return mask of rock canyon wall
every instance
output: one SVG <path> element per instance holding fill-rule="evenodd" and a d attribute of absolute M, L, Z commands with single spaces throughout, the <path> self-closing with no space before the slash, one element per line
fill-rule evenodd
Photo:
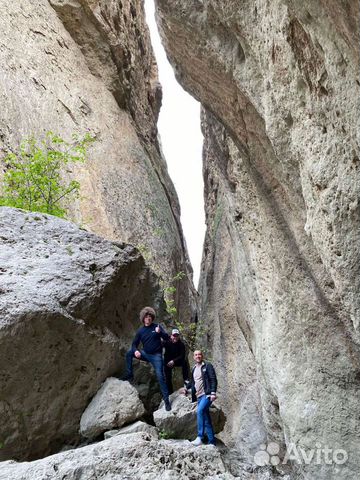
<path fill-rule="evenodd" d="M 14 151 L 26 135 L 41 139 L 49 129 L 69 141 L 75 132 L 81 136 L 88 132 L 95 137 L 86 163 L 65 174 L 77 179 L 81 185 L 81 197 L 71 207 L 70 218 L 87 230 L 102 237 L 93 236 L 69 223 L 45 216 L 1 208 L 0 229 L 1 257 L 0 274 L 1 316 L 0 321 L 1 391 L 0 458 L 32 459 L 57 451 L 65 445 L 78 445 L 80 415 L 107 375 L 120 374 L 124 363 L 124 355 L 139 324 L 138 312 L 147 303 L 158 309 L 160 323 L 168 317 L 163 299 L 163 290 L 180 271 L 186 276 L 176 282 L 175 303 L 182 321 L 187 322 L 196 314 L 196 293 L 192 285 L 192 273 L 180 224 L 180 210 L 176 193 L 169 177 L 158 137 L 156 124 L 161 102 L 161 89 L 145 19 L 143 1 L 87 0 L 17 0 L 10 2 L 0 1 L 1 34 L 0 43 L 0 137 L 1 159 L 8 151 Z"/>
<path fill-rule="evenodd" d="M 72 205 L 71 218 L 91 231 L 112 240 L 120 240 L 137 246 L 154 270 L 167 281 L 182 271 L 188 276 L 177 285 L 177 305 L 183 319 L 189 320 L 194 313 L 195 303 L 191 277 L 191 269 L 180 224 L 180 210 L 176 193 L 168 175 L 157 134 L 156 124 L 161 102 L 161 88 L 158 80 L 156 63 L 150 42 L 142 1 L 88 0 L 41 0 L 31 1 L 17 0 L 13 2 L 0 2 L 1 25 L 0 54 L 1 75 L 0 144 L 2 152 L 13 151 L 23 137 L 30 135 L 40 138 L 50 129 L 69 141 L 73 132 L 83 135 L 86 131 L 97 138 L 90 150 L 88 163 L 75 168 L 73 175 L 81 182 L 81 198 Z"/>
<path fill-rule="evenodd" d="M 356 479 L 359 471 L 360 406 L 358 401 L 360 384 L 359 327 L 359 244 L 360 237 L 358 129 L 359 125 L 359 6 L 357 1 L 267 1 L 157 0 L 159 26 L 164 44 L 179 81 L 203 105 L 204 167 L 207 230 L 201 274 L 201 317 L 208 328 L 206 341 L 219 374 L 220 390 L 228 415 L 227 433 L 243 457 L 251 459 L 263 444 L 276 441 L 283 459 L 286 446 L 295 445 L 308 453 L 325 447 L 346 450 L 349 459 L 341 465 L 331 459 L 307 464 L 294 461 L 277 467 L 308 479 L 337 478 Z"/>
<path fill-rule="evenodd" d="M 2 478 L 42 475 L 58 478 L 71 459 L 69 478 L 95 478 L 96 473 L 109 477 L 158 478 L 159 471 L 170 478 L 206 478 L 286 479 L 357 479 L 360 466 L 360 387 L 359 288 L 360 274 L 359 145 L 359 4 L 353 0 L 240 0 L 156 0 L 159 26 L 166 50 L 180 84 L 202 103 L 202 125 L 204 136 L 204 172 L 207 228 L 202 265 L 200 319 L 206 325 L 204 340 L 219 377 L 219 401 L 228 419 L 221 439 L 231 448 L 225 455 L 169 442 L 142 433 L 28 464 L 5 463 Z M 0 322 L 0 453 L 4 458 L 33 459 L 79 443 L 79 417 L 105 378 L 119 371 L 119 351 L 124 352 L 138 324 L 137 311 L 146 303 L 154 304 L 165 319 L 162 292 L 155 273 L 169 281 L 182 270 L 187 276 L 176 285 L 176 302 L 182 321 L 195 316 L 196 304 L 176 194 L 167 173 L 156 126 L 162 96 L 141 0 L 0 0 L 1 46 L 0 154 L 14 150 L 23 136 L 31 134 L 38 138 L 50 129 L 69 139 L 72 133 L 90 132 L 96 139 L 90 150 L 88 162 L 69 173 L 82 183 L 82 197 L 71 206 L 71 218 L 94 233 L 85 232 L 69 222 L 1 207 Z M 262 469 L 253 456 L 271 443 L 274 464 Z M 301 457 L 282 462 L 291 445 L 305 453 L 309 461 Z"/>

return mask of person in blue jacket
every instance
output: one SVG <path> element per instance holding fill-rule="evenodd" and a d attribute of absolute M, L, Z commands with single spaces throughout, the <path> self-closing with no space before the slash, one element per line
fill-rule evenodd
<path fill-rule="evenodd" d="M 158 379 L 166 410 L 170 412 L 171 408 L 169 398 L 169 394 L 164 373 L 164 367 L 162 351 L 163 345 L 161 339 L 168 340 L 169 336 L 160 325 L 154 323 L 156 315 L 155 310 L 150 307 L 144 307 L 140 313 L 140 320 L 144 325 L 137 331 L 130 350 L 126 354 L 127 373 L 121 380 L 133 381 L 133 357 L 151 363 L 154 368 Z M 142 345 L 142 350 L 139 350 L 140 342 Z"/>

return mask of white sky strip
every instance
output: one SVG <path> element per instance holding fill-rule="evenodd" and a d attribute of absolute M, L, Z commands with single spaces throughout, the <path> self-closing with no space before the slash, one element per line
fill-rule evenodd
<path fill-rule="evenodd" d="M 202 168 L 202 150 L 203 138 L 200 127 L 200 104 L 187 94 L 177 82 L 172 69 L 168 61 L 160 40 L 154 16 L 155 9 L 153 0 L 145 0 L 145 9 L 153 46 L 159 69 L 159 76 L 163 91 L 163 100 L 158 125 L 163 150 L 168 166 L 168 171 L 178 193 L 181 209 L 181 220 L 190 258 L 194 271 L 194 283 L 197 287 L 199 276 L 205 228 Z"/>

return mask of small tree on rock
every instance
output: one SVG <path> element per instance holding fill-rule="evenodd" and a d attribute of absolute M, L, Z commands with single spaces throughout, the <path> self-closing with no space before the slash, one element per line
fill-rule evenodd
<path fill-rule="evenodd" d="M 63 171 L 71 172 L 69 168 L 71 164 L 85 161 L 88 145 L 95 140 L 89 133 L 81 138 L 75 133 L 72 137 L 72 142 L 67 142 L 58 135 L 50 131 L 46 133 L 45 139 L 39 142 L 33 137 L 24 138 L 16 152 L 8 154 L 2 161 L 5 171 L 3 178 L 2 193 L 0 197 L 0 206 L 8 206 L 20 208 L 31 211 L 46 213 L 64 218 L 67 212 L 63 201 L 79 197 L 80 184 L 77 180 L 65 181 Z"/>

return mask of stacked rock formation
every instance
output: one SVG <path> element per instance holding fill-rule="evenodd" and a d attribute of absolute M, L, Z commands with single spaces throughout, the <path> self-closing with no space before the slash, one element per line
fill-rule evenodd
<path fill-rule="evenodd" d="M 240 477 L 244 480 L 268 480 L 270 470 L 234 462 L 234 458 L 217 449 L 212 445 L 193 446 L 188 440 L 171 440 L 175 438 L 193 437 L 197 434 L 192 431 L 192 427 L 196 427 L 196 416 L 190 400 L 177 392 L 172 395 L 173 411 L 167 412 L 163 406 L 155 414 L 158 428 L 142 421 L 132 422 L 137 418 L 141 417 L 144 412 L 144 408 L 134 387 L 127 382 L 108 377 L 83 413 L 80 424 L 82 435 L 92 440 L 98 440 L 94 444 L 75 449 L 66 449 L 59 453 L 43 459 L 30 462 L 20 462 L 8 461 L 0 463 L 0 479 L 22 480 L 45 477 L 51 479 L 67 477 L 69 480 L 79 478 L 91 478 L 101 476 L 120 480 L 130 477 L 136 480 L 166 478 L 229 480 Z M 224 422 L 223 412 L 217 411 L 214 417 L 216 430 L 221 430 Z M 118 429 L 113 427 L 120 427 L 126 422 L 126 427 Z M 98 436 L 103 433 L 104 440 Z M 174 429 L 172 435 L 169 428 Z M 160 439 L 167 436 L 167 440 Z M 284 480 L 290 480 L 287 476 Z"/>

